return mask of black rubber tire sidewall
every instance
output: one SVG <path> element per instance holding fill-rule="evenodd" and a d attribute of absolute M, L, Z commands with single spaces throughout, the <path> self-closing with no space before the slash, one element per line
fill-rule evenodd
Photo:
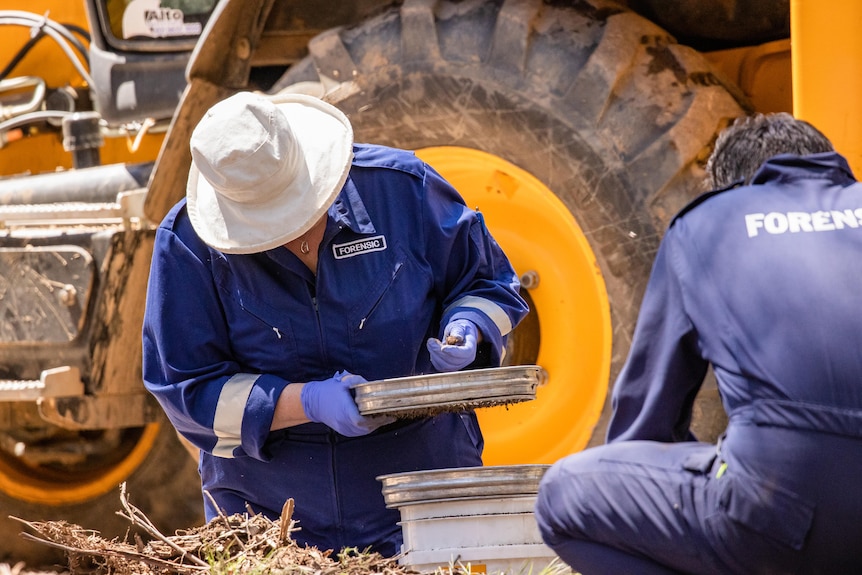
<path fill-rule="evenodd" d="M 674 213 L 702 191 L 703 166 L 716 133 L 734 117 L 745 113 L 729 87 L 725 87 L 702 56 L 676 43 L 669 35 L 639 16 L 599 0 L 563 7 L 532 3 L 532 28 L 528 35 L 510 37 L 498 2 L 490 0 L 460 5 L 436 1 L 424 17 L 435 22 L 435 34 L 424 33 L 429 45 L 420 47 L 403 10 L 387 13 L 352 29 L 327 32 L 310 45 L 310 56 L 289 70 L 274 86 L 273 92 L 301 82 L 320 82 L 330 90 L 327 98 L 349 115 L 357 140 L 408 149 L 456 145 L 481 150 L 503 158 L 537 177 L 568 207 L 592 247 L 605 282 L 610 306 L 613 336 L 610 382 L 614 380 L 626 357 L 654 256 L 663 232 Z M 517 48 L 518 40 L 525 40 L 524 66 L 513 68 L 503 52 L 492 48 L 508 42 Z M 610 393 L 590 444 L 602 443 L 610 409 Z M 700 432 L 702 439 L 711 440 L 721 431 L 713 426 Z M 697 408 L 713 417 L 721 402 Z M 564 37 L 554 22 L 574 22 Z M 570 82 L 559 77 L 561 69 L 578 77 Z M 333 78 L 350 78 L 332 89 Z"/>

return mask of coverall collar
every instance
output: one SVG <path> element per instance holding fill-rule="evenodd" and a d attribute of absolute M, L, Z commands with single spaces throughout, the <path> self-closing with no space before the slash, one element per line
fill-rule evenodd
<path fill-rule="evenodd" d="M 349 176 L 342 190 L 329 210 L 329 214 L 339 227 L 347 227 L 358 234 L 374 234 L 376 230 L 368 214 L 365 206 L 352 179 Z"/>
<path fill-rule="evenodd" d="M 837 184 L 849 185 L 856 181 L 848 162 L 843 156 L 834 152 L 826 152 L 822 153 L 800 156 L 788 154 L 782 154 L 769 159 L 761 166 L 752 178 L 751 185 L 761 184 L 768 181 L 792 181 L 799 178 L 807 179 L 820 177 L 833 179 Z"/>
<path fill-rule="evenodd" d="M 352 179 L 348 177 L 347 181 L 339 194 L 327 212 L 329 218 L 321 245 L 328 245 L 341 229 L 346 227 L 358 234 L 371 234 L 376 233 L 376 229 L 371 220 L 364 203 Z M 294 271 L 312 282 L 315 276 L 296 258 L 290 256 L 288 251 L 279 247 L 265 252 L 270 258 Z"/>

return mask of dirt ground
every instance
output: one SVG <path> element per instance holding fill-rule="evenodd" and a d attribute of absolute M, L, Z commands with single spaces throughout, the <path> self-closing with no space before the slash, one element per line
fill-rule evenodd
<path fill-rule="evenodd" d="M 261 515 L 239 514 L 216 517 L 206 525 L 168 536 L 159 532 L 141 511 L 129 503 L 126 493 L 121 492 L 121 500 L 124 510 L 121 514 L 136 528 L 133 540 L 106 540 L 90 529 L 62 521 L 33 522 L 18 518 L 26 537 L 34 542 L 63 550 L 68 558 L 66 569 L 52 572 L 31 571 L 23 564 L 0 564 L 0 575 L 89 575 L 100 574 L 123 575 L 266 575 L 270 574 L 289 575 L 408 575 L 416 572 L 398 564 L 397 560 L 357 549 L 345 549 L 338 553 L 299 546 L 290 536 L 298 527 L 292 519 L 293 501 L 288 499 L 278 521 L 273 521 Z"/>

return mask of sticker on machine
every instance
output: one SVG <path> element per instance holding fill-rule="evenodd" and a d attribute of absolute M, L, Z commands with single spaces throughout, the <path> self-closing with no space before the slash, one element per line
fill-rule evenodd
<path fill-rule="evenodd" d="M 374 237 L 358 239 L 346 243 L 333 245 L 333 254 L 336 259 L 343 259 L 373 252 L 383 251 L 387 249 L 386 236 L 380 235 Z"/>
<path fill-rule="evenodd" d="M 199 35 L 202 31 L 202 24 L 198 22 L 185 23 L 185 15 L 181 9 L 161 6 L 161 0 L 133 0 L 126 7 L 123 13 L 122 24 L 123 38 L 144 37 L 158 38 L 180 36 L 190 36 Z"/>

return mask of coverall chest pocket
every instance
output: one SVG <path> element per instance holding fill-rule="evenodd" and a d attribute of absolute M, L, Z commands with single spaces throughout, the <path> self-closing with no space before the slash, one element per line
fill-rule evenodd
<path fill-rule="evenodd" d="M 275 309 L 253 294 L 234 289 L 223 303 L 229 329 L 231 343 L 235 358 L 240 364 L 263 372 L 278 373 L 285 367 L 290 366 L 291 358 L 295 358 L 297 348 L 291 324 L 285 313 Z"/>
<path fill-rule="evenodd" d="M 414 357 L 427 329 L 434 311 L 434 304 L 430 297 L 431 281 L 408 256 L 402 249 L 394 250 L 374 279 L 358 298 L 349 313 L 351 347 L 356 358 L 366 357 L 370 354 L 379 355 L 382 343 L 390 354 L 398 355 L 403 354 Z"/>

